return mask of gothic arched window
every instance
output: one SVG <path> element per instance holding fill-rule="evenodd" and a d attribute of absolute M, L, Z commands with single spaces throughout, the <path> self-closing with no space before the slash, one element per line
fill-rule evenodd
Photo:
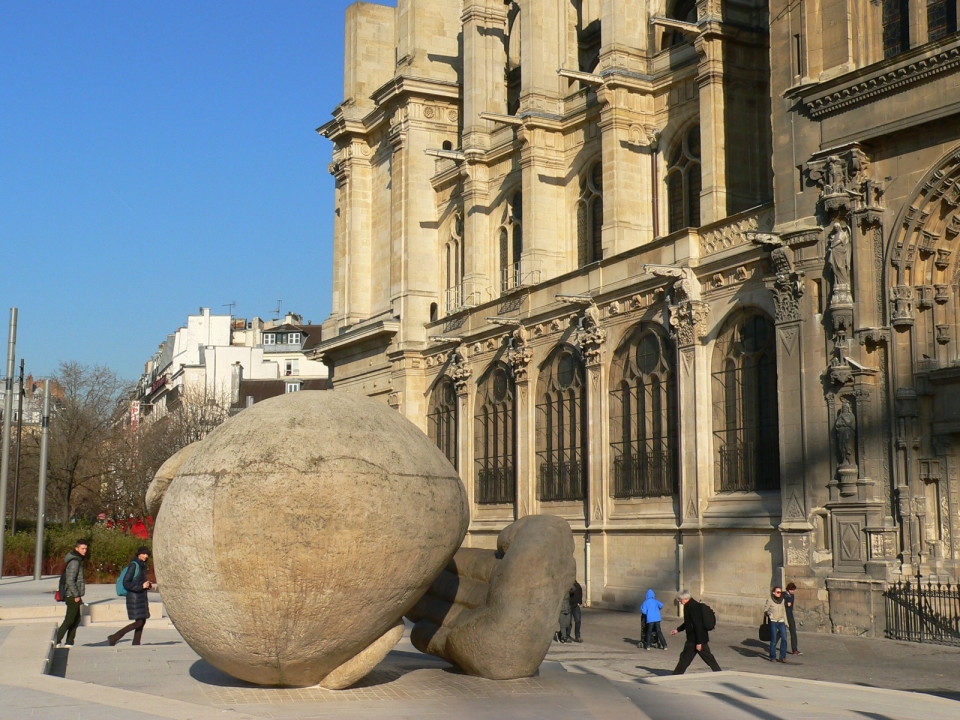
<path fill-rule="evenodd" d="M 614 497 L 649 497 L 675 494 L 677 485 L 677 394 L 673 346 L 662 327 L 651 323 L 642 323 L 631 332 L 615 353 L 612 367 L 610 401 L 610 422 Z"/>
<path fill-rule="evenodd" d="M 455 312 L 461 309 L 465 301 L 463 294 L 464 257 L 463 224 L 462 217 L 458 211 L 453 220 L 450 235 L 445 247 L 445 256 L 446 308 L 447 313 Z"/>
<path fill-rule="evenodd" d="M 602 235 L 603 213 L 602 178 L 602 165 L 597 161 L 581 179 L 580 186 L 580 193 L 577 204 L 578 236 L 578 264 L 582 266 L 602 259 Z"/>
<path fill-rule="evenodd" d="M 436 384 L 431 395 L 429 409 L 427 417 L 430 436 L 454 467 L 458 469 L 457 450 L 458 422 L 458 408 L 456 388 L 452 379 L 444 377 Z"/>
<path fill-rule="evenodd" d="M 773 322 L 758 310 L 742 310 L 728 318 L 718 336 L 713 354 L 712 377 L 713 428 L 716 488 L 718 492 L 772 490 L 779 487 L 779 448 L 776 363 Z"/>
<path fill-rule="evenodd" d="M 585 369 L 578 351 L 570 345 L 562 345 L 553 351 L 541 369 L 537 390 L 537 454 L 539 499 L 543 501 L 577 501 L 585 498 L 586 463 Z"/>
<path fill-rule="evenodd" d="M 507 31 L 504 41 L 507 60 L 504 70 L 504 80 L 506 87 L 506 111 L 508 115 L 515 115 L 519 110 L 521 87 L 521 15 L 520 8 L 517 3 L 513 3 L 508 10 L 507 25 Z"/>
<path fill-rule="evenodd" d="M 492 503 L 513 503 L 515 498 L 516 477 L 515 384 L 511 373 L 504 363 L 497 363 L 478 381 L 477 408 L 474 420 L 476 483 L 476 500 L 477 504 Z"/>
<path fill-rule="evenodd" d="M 688 227 L 698 227 L 700 223 L 700 194 L 701 190 L 700 139 L 699 126 L 694 126 L 685 133 L 680 142 L 676 143 L 670 154 L 666 179 L 668 204 L 669 233 Z"/>
<path fill-rule="evenodd" d="M 522 219 L 522 191 L 517 191 L 511 198 L 506 207 L 504 220 L 498 231 L 498 239 L 501 274 L 501 292 L 507 292 L 522 284 L 521 263 L 523 248 Z"/>

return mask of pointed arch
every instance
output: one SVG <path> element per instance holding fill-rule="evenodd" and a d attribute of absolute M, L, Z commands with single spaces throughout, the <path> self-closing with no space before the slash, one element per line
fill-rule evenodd
<path fill-rule="evenodd" d="M 536 418 L 538 493 L 540 501 L 576 501 L 585 499 L 586 481 L 586 372 L 579 350 L 568 344 L 562 344 L 553 350 L 540 369 L 537 390 Z"/>

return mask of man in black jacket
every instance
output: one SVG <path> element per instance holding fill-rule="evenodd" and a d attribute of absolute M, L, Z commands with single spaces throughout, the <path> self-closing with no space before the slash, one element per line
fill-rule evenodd
<path fill-rule="evenodd" d="M 701 603 L 691 598 L 689 590 L 683 590 L 678 597 L 683 606 L 684 622 L 671 632 L 672 636 L 684 629 L 686 633 L 686 641 L 673 674 L 677 675 L 683 674 L 692 661 L 695 655 L 699 655 L 714 672 L 721 670 L 709 647 L 709 636 L 704 623 Z"/>
<path fill-rule="evenodd" d="M 574 637 L 575 642 L 582 643 L 581 632 L 582 612 L 581 610 L 583 602 L 583 589 L 579 582 L 575 580 L 569 591 L 570 598 L 571 614 L 575 632 Z M 571 639 L 568 628 L 565 640 L 570 643 Z"/>

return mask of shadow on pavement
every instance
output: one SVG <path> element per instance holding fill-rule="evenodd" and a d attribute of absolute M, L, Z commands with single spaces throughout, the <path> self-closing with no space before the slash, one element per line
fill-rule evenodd
<path fill-rule="evenodd" d="M 624 643 L 631 644 L 638 648 L 642 647 L 643 641 L 641 640 L 627 637 L 623 637 L 622 639 Z"/>
<path fill-rule="evenodd" d="M 946 699 L 960 701 L 960 691 L 943 689 L 915 689 L 910 691 L 925 694 L 932 695 Z"/>
<path fill-rule="evenodd" d="M 705 694 L 734 707 L 745 713 L 752 715 L 763 720 L 782 720 L 782 716 L 770 713 L 754 707 L 745 702 L 721 693 L 715 692 L 707 692 Z"/>

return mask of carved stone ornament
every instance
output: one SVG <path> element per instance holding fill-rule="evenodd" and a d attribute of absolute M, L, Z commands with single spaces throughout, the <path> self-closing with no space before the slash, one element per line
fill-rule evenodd
<path fill-rule="evenodd" d="M 897 328 L 912 326 L 915 322 L 914 315 L 914 302 L 913 287 L 904 285 L 900 285 L 890 288 L 891 318 L 891 324 Z"/>
<path fill-rule="evenodd" d="M 692 300 L 679 303 L 670 307 L 670 324 L 674 331 L 679 347 L 691 345 L 706 336 L 708 328 L 709 306 L 706 302 Z"/>
<path fill-rule="evenodd" d="M 580 349 L 586 366 L 595 365 L 601 363 L 602 346 L 606 339 L 606 331 L 598 325 L 598 309 L 592 305 L 585 309 L 578 319 L 576 327 L 571 337 L 571 342 Z"/>
<path fill-rule="evenodd" d="M 473 371 L 467 362 L 459 347 L 451 352 L 450 360 L 446 373 L 454 382 L 457 393 L 462 393 L 466 391 L 468 381 L 472 375 Z"/>
<path fill-rule="evenodd" d="M 882 199 L 885 188 L 883 184 L 866 176 L 869 161 L 865 152 L 855 143 L 834 151 L 827 155 L 814 156 L 807 164 L 807 177 L 821 189 L 820 199 L 823 210 L 831 221 L 842 215 L 858 219 L 863 225 L 879 224 L 883 212 Z"/>
<path fill-rule="evenodd" d="M 512 370 L 515 382 L 525 382 L 527 379 L 527 368 L 533 356 L 533 352 L 526 343 L 525 334 L 522 328 L 519 328 L 507 337 L 507 348 L 504 355 L 504 360 Z"/>
<path fill-rule="evenodd" d="M 832 275 L 832 291 L 830 297 L 830 307 L 848 306 L 853 304 L 850 282 L 851 270 L 852 246 L 850 230 L 846 223 L 840 220 L 835 220 L 830 227 L 827 237 L 827 261 Z"/>
<path fill-rule="evenodd" d="M 783 241 L 776 234 L 756 233 L 751 236 L 752 241 L 770 249 L 771 262 L 775 275 L 775 279 L 768 287 L 773 295 L 776 311 L 776 322 L 780 323 L 800 320 L 800 311 L 799 300 L 804 292 L 803 280 L 804 272 L 794 271 L 789 255 Z"/>

